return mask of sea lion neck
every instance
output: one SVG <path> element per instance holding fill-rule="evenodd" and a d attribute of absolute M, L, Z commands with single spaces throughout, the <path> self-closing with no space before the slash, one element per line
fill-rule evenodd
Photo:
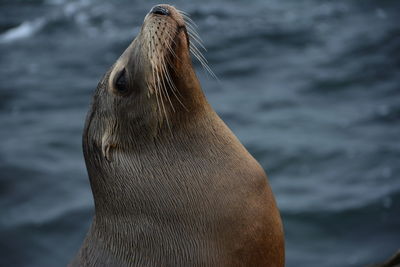
<path fill-rule="evenodd" d="M 182 197 L 188 197 L 190 202 L 190 196 L 181 196 L 186 189 L 182 183 L 204 183 L 194 175 L 190 177 L 181 174 L 173 175 L 174 169 L 183 168 L 189 171 L 194 167 L 192 162 L 187 161 L 186 155 L 198 154 L 199 159 L 208 159 L 202 164 L 208 164 L 210 138 L 215 138 L 214 128 L 224 127 L 214 112 L 210 116 L 199 118 L 192 123 L 178 129 L 173 129 L 173 133 L 167 131 L 163 134 L 155 137 L 143 136 L 132 143 L 120 145 L 114 149 L 111 161 L 98 155 L 102 153 L 98 146 L 89 146 L 84 143 L 86 163 L 95 203 L 95 212 L 98 223 L 105 223 L 104 218 L 119 220 L 119 218 L 136 217 L 146 209 L 146 215 L 155 218 L 159 217 L 167 211 L 171 201 L 179 206 L 178 202 L 182 201 Z M 218 153 L 226 153 L 222 146 Z M 208 186 L 208 182 L 198 186 Z M 153 212 L 148 211 L 149 206 Z M 199 173 L 209 170 L 204 169 Z"/>

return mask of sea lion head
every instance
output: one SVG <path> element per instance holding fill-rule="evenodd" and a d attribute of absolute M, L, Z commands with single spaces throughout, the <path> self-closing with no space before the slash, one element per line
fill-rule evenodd
<path fill-rule="evenodd" d="M 200 85 L 193 68 L 190 54 L 191 50 L 196 57 L 200 54 L 190 39 L 190 35 L 195 38 L 196 34 L 190 25 L 189 18 L 182 12 L 169 5 L 157 5 L 147 14 L 138 35 L 104 76 L 98 85 L 85 127 L 84 142 L 99 144 L 106 159 L 111 160 L 111 151 L 118 146 L 129 147 L 142 138 L 154 137 L 166 132 L 172 133 L 176 128 L 183 127 L 188 121 L 192 121 L 197 113 L 206 107 L 207 103 L 201 90 Z"/>

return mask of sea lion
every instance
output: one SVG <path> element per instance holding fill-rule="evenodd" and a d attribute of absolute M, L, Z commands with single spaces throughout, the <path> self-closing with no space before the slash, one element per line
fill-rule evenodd
<path fill-rule="evenodd" d="M 190 50 L 197 54 L 189 38 L 193 34 L 183 13 L 168 5 L 157 5 L 147 14 L 139 34 L 102 79 L 97 88 L 86 120 L 83 137 L 83 150 L 94 198 L 95 214 L 92 224 L 80 250 L 70 266 L 257 266 L 284 267 L 284 237 L 280 215 L 264 171 L 259 164 L 248 152 L 210 106 L 202 91 L 192 65 Z"/>

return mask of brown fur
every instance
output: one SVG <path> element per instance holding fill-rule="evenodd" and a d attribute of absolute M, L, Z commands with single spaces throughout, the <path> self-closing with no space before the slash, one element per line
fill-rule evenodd
<path fill-rule="evenodd" d="M 281 219 L 264 171 L 212 109 L 205 98 L 193 69 L 189 53 L 188 38 L 183 18 L 177 10 L 170 6 L 164 5 L 171 13 L 169 17 L 152 14 L 147 15 L 141 32 L 98 85 L 86 122 L 83 140 L 84 153 L 95 203 L 95 217 L 83 245 L 70 266 L 259 266 L 284 267 L 284 240 Z M 164 83 L 163 88 L 154 78 L 154 66 L 158 64 L 150 61 L 153 55 L 146 47 L 150 37 L 149 28 L 159 23 L 163 24 L 174 35 L 169 44 L 173 50 L 164 49 L 158 55 L 168 60 L 168 71 L 173 84 Z M 124 67 L 129 74 L 129 92 L 122 94 L 118 93 L 114 87 L 116 74 Z M 174 93 L 173 87 L 179 91 Z"/>

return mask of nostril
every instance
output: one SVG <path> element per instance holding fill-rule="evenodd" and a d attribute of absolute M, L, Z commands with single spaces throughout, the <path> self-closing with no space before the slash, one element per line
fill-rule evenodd
<path fill-rule="evenodd" d="M 152 8 L 150 12 L 151 13 L 155 14 L 164 15 L 166 16 L 170 14 L 167 8 L 165 8 L 161 6 L 156 6 Z"/>

